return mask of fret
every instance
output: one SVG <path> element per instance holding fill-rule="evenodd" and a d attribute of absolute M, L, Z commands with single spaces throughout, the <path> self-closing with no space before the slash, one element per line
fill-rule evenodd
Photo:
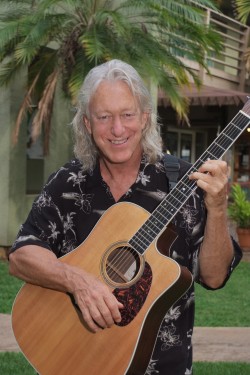
<path fill-rule="evenodd" d="M 152 242 L 154 237 L 153 235 L 151 238 L 143 236 L 143 234 L 138 233 L 138 236 L 136 238 L 136 242 L 140 244 L 140 248 L 144 251 L 147 249 Z"/>
<path fill-rule="evenodd" d="M 176 208 L 177 206 L 172 203 L 174 202 L 171 202 L 172 194 L 171 196 L 170 196 L 163 202 L 162 202 L 160 207 L 165 210 L 165 216 L 164 216 L 166 220 L 169 220 L 173 215 L 176 210 Z"/>
<path fill-rule="evenodd" d="M 181 196 L 185 197 L 191 193 L 193 193 L 194 187 L 196 183 L 193 181 L 188 179 L 188 184 L 181 180 L 180 183 L 180 188 L 177 190 L 183 195 Z"/>
<path fill-rule="evenodd" d="M 159 227 L 163 228 L 164 226 L 164 225 L 160 220 L 159 222 L 159 226 L 156 227 L 155 224 L 155 222 L 153 226 L 152 227 L 151 223 L 147 223 L 147 224 L 142 226 L 141 230 L 142 232 L 146 232 L 148 236 L 151 236 L 151 238 L 155 238 L 158 234 L 158 229 Z M 155 214 L 154 216 L 156 216 Z M 157 231 L 156 229 L 157 227 Z"/>
<path fill-rule="evenodd" d="M 143 254 L 146 250 L 147 248 L 144 243 L 141 243 L 141 244 L 136 241 L 136 237 L 133 237 L 129 242 L 129 243 L 135 251 L 136 250 L 139 254 L 143 255 Z"/>
<path fill-rule="evenodd" d="M 230 129 L 236 131 L 237 133 L 237 130 L 240 134 L 241 130 L 241 129 L 238 125 L 238 124 L 232 122 L 229 124 L 234 126 L 234 129 Z"/>
<path fill-rule="evenodd" d="M 149 237 L 149 235 L 147 232 L 147 238 L 142 232 L 142 228 L 140 228 L 140 229 L 132 238 L 129 242 L 132 247 L 136 249 L 139 253 L 143 254 L 143 253 L 152 242 L 154 237 L 153 235 Z"/>
<path fill-rule="evenodd" d="M 207 151 L 205 152 L 207 153 L 211 156 L 206 160 L 210 159 L 211 160 L 219 159 L 221 156 L 225 151 L 225 148 L 223 152 L 220 152 L 222 151 L 218 148 L 213 147 L 213 150 Z"/>
<path fill-rule="evenodd" d="M 182 204 L 186 197 L 186 193 L 182 191 L 179 187 L 179 185 L 183 185 L 181 183 L 178 185 L 178 189 L 176 189 L 176 190 L 172 192 L 170 200 L 173 197 L 175 200 L 175 205 L 178 206 L 178 202 L 180 204 Z M 191 182 L 190 179 L 189 181 Z"/>
<path fill-rule="evenodd" d="M 163 219 L 160 220 L 164 223 L 167 222 L 167 217 L 169 216 L 170 218 L 172 214 L 170 213 L 169 212 L 167 207 L 166 209 L 166 201 L 164 201 L 164 203 L 159 205 L 159 207 L 157 209 L 155 216 L 159 216 Z"/>
<path fill-rule="evenodd" d="M 189 175 L 197 171 L 203 163 L 210 159 L 219 159 L 233 143 L 248 125 L 250 122 L 250 116 L 241 111 L 240 111 L 208 148 L 187 172 L 171 191 L 164 199 L 137 232 L 129 241 L 131 245 L 138 253 L 143 254 L 153 241 L 161 232 L 168 223 L 173 219 L 176 214 L 189 198 L 193 194 L 197 187 L 196 182 L 189 179 Z M 250 105 L 248 100 L 243 109 Z"/>
<path fill-rule="evenodd" d="M 172 206 L 171 211 L 172 213 L 173 211 L 172 209 L 173 207 L 175 211 L 178 206 L 179 208 L 182 203 L 182 201 L 178 199 L 175 195 L 179 194 L 177 190 L 172 191 L 168 199 L 168 201 L 171 205 Z"/>
<path fill-rule="evenodd" d="M 156 222 L 151 222 L 149 218 L 144 225 L 141 228 L 138 233 L 140 232 L 143 236 L 143 233 L 146 233 L 147 236 L 152 236 L 150 237 L 155 238 L 158 234 L 159 233 L 158 230 L 159 227 L 163 228 L 164 226 L 164 224 L 160 220 L 158 221 L 159 225 L 157 226 L 156 227 Z M 156 218 L 156 215 L 154 215 L 154 218 Z"/>
<path fill-rule="evenodd" d="M 153 228 L 146 225 L 143 225 L 138 232 L 138 236 L 137 236 L 140 241 L 141 237 L 143 239 L 145 238 L 151 242 L 153 237 L 154 239 L 157 235 L 157 234 L 153 229 Z"/>
<path fill-rule="evenodd" d="M 195 163 L 189 170 L 187 173 L 189 174 L 187 175 L 190 175 L 195 172 L 197 172 L 199 168 L 202 164 L 202 162 L 200 162 L 199 158 Z M 183 179 L 185 176 L 182 178 Z"/>
<path fill-rule="evenodd" d="M 149 229 L 149 226 L 146 232 L 145 227 L 145 223 L 139 230 L 132 238 L 129 242 L 139 253 L 143 254 L 143 253 L 149 246 L 152 242 L 157 236 L 160 232 L 159 228 L 157 228 L 157 232 L 150 227 Z M 162 229 L 164 226 L 160 229 L 162 230 Z M 139 246 L 139 250 L 138 248 Z"/>
<path fill-rule="evenodd" d="M 153 215 L 153 217 L 150 217 L 142 226 L 138 231 L 136 235 L 140 238 L 140 236 L 145 237 L 146 235 L 146 239 L 149 236 L 154 238 L 158 235 L 159 231 L 159 228 L 161 228 L 160 231 L 164 226 L 165 225 L 161 221 L 156 218 L 156 215 Z"/>
<path fill-rule="evenodd" d="M 221 144 L 222 144 L 225 150 L 229 148 L 231 146 L 232 142 L 232 138 L 225 134 L 221 134 L 223 135 L 220 135 L 218 140 L 220 143 Z"/>
<path fill-rule="evenodd" d="M 245 113 L 243 114 L 240 110 L 239 115 L 241 123 L 239 124 L 239 128 L 240 127 L 242 131 L 246 128 L 247 124 L 250 122 L 249 115 L 247 117 Z"/>
<path fill-rule="evenodd" d="M 201 164 L 205 163 L 207 160 L 214 159 L 215 157 L 215 155 L 211 152 L 208 150 L 200 157 L 200 159 L 202 162 Z"/>
<path fill-rule="evenodd" d="M 142 228 L 146 225 L 151 228 L 153 225 L 155 233 L 157 233 L 158 235 L 159 231 L 158 233 L 158 228 L 162 226 L 163 228 L 164 224 L 163 222 L 162 224 L 162 221 L 158 219 L 157 214 L 158 214 L 158 210 L 156 210 L 154 216 L 149 218 L 146 223 L 144 224 Z"/>
<path fill-rule="evenodd" d="M 241 133 L 241 129 L 235 124 L 234 126 L 231 126 L 225 129 L 224 133 L 225 135 L 230 134 L 231 138 L 234 137 L 234 138 Z"/>
<path fill-rule="evenodd" d="M 248 100 L 244 107 L 244 108 L 247 107 L 248 107 L 246 111 L 243 112 L 241 109 L 241 112 L 240 110 L 238 114 L 240 117 L 240 115 L 244 117 L 244 119 L 248 120 L 249 121 L 250 121 L 250 117 L 249 108 L 250 110 L 249 105 L 249 101 L 248 103 L 249 99 L 249 97 L 248 95 Z M 242 128 L 243 131 L 245 128 Z"/>
<path fill-rule="evenodd" d="M 217 147 L 221 148 L 222 152 L 224 153 L 225 152 L 225 148 L 221 146 L 218 142 L 215 141 L 214 143 Z"/>

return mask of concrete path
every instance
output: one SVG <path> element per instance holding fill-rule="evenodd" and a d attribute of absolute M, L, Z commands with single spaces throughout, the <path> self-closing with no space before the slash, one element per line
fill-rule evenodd
<path fill-rule="evenodd" d="M 223 362 L 246 362 L 250 363 L 250 327 L 239 327 L 235 328 L 227 327 L 210 328 L 204 327 L 195 327 L 193 337 L 194 357 L 194 361 Z"/>
<path fill-rule="evenodd" d="M 217 328 L 195 327 L 193 339 L 194 353 L 194 361 L 204 361 L 215 362 L 219 361 L 232 362 L 250 362 L 250 327 L 241 328 Z M 14 352 L 18 352 L 19 348 L 16 342 L 11 325 L 11 319 L 10 315 L 4 314 L 0 314 L 0 352 L 4 352 L 9 351 Z"/>
<path fill-rule="evenodd" d="M 7 314 L 0 314 L 0 352 L 11 351 L 18 352 L 19 348 L 14 336 L 12 329 L 11 322 L 11 316 Z"/>

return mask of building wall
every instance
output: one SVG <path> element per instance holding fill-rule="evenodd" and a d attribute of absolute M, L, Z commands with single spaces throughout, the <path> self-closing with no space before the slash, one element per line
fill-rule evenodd
<path fill-rule="evenodd" d="M 17 113 L 17 109 L 21 102 L 23 93 L 25 88 L 26 75 L 24 69 L 16 81 L 17 82 L 12 82 L 5 88 L 1 87 L 0 98 L 0 154 L 1 158 L 0 171 L 0 205 L 1 209 L 0 222 L 0 245 L 7 246 L 10 242 L 12 237 L 12 228 L 18 225 L 18 219 L 23 213 L 24 178 L 25 170 L 25 160 L 23 154 L 25 147 L 24 129 L 22 127 L 21 130 L 18 144 L 15 148 L 12 138 L 15 121 L 15 114 Z"/>
<path fill-rule="evenodd" d="M 12 135 L 16 117 L 25 89 L 26 75 L 24 70 L 15 81 L 6 88 L 1 88 L 0 95 L 0 156 L 1 160 L 0 167 L 0 205 L 1 209 L 0 222 L 0 246 L 7 247 L 12 245 L 20 226 L 24 221 L 36 196 L 36 195 L 26 195 L 26 168 L 27 162 L 26 155 L 27 127 L 26 122 L 22 125 L 18 142 L 14 147 L 12 140 Z M 49 175 L 72 157 L 72 137 L 70 123 L 73 117 L 73 112 L 70 107 L 70 104 L 57 93 L 52 120 L 52 128 L 50 140 L 50 152 L 44 161 L 44 173 L 43 180 L 46 181 Z"/>

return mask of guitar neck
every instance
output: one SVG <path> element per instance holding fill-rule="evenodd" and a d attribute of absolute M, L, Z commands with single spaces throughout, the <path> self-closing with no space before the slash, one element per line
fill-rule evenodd
<path fill-rule="evenodd" d="M 171 191 L 156 208 L 148 219 L 129 241 L 130 244 L 138 253 L 143 254 L 150 245 L 170 222 L 196 189 L 197 186 L 195 181 L 189 179 L 189 175 L 194 172 L 197 171 L 202 164 L 209 159 L 216 160 L 220 159 L 233 144 L 250 123 L 250 118 L 248 114 L 240 110 L 238 113 L 201 156 L 192 166 Z M 250 105 L 248 101 L 244 108 L 248 105 Z"/>

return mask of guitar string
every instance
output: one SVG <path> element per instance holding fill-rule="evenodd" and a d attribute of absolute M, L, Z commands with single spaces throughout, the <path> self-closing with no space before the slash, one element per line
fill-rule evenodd
<path fill-rule="evenodd" d="M 218 141 L 219 138 L 224 136 L 224 135 L 228 135 L 230 138 L 230 143 L 225 149 L 223 146 L 223 153 L 225 152 L 227 148 L 229 148 L 232 143 L 233 143 L 235 136 L 234 134 L 232 134 L 229 132 L 230 133 L 226 134 L 226 128 L 225 131 L 224 130 L 223 134 L 219 135 L 216 140 Z M 233 133 L 236 131 L 236 132 L 236 136 L 238 132 L 240 134 L 242 129 L 237 129 L 237 125 L 233 124 L 233 122 L 232 122 L 228 125 L 232 126 L 228 129 L 233 131 Z M 126 256 L 124 256 L 124 251 L 117 257 L 116 258 L 116 262 L 118 265 L 118 259 L 120 263 L 122 260 L 123 267 L 124 265 L 124 259 L 126 259 Z M 217 149 L 219 148 L 215 146 L 217 145 L 218 147 L 218 143 L 216 142 L 214 142 L 204 154 L 209 153 L 209 150 L 213 151 L 211 150 L 215 147 L 215 151 L 219 150 Z M 138 253 L 132 249 L 130 252 L 130 254 L 132 250 L 136 255 Z M 214 152 L 211 152 L 211 155 L 215 157 Z M 144 241 L 142 241 L 143 245 L 143 250 L 145 246 L 144 244 Z M 126 249 L 127 251 L 127 246 L 123 248 L 123 250 Z M 205 161 L 200 158 L 200 161 L 204 162 Z M 179 193 L 178 189 L 177 191 L 177 195 Z M 233 135 L 233 139 L 230 137 Z M 157 235 L 159 233 L 153 233 Z M 143 240 L 145 239 L 145 236 L 144 235 Z M 232 125 L 235 125 L 234 127 L 233 128 Z M 160 215 L 163 216 L 165 218 L 163 214 Z M 147 233 L 146 233 L 147 235 L 149 234 Z M 222 156 L 221 154 L 220 157 Z M 179 198 L 178 201 L 179 203 Z M 152 227 L 151 230 L 152 232 Z"/>
<path fill-rule="evenodd" d="M 176 210 L 176 204 L 178 207 L 178 205 L 183 203 L 182 201 L 184 193 L 182 192 L 183 188 L 180 190 L 176 189 L 175 192 L 175 197 L 174 195 L 170 196 L 169 201 L 170 205 Z M 232 143 L 233 139 L 231 137 L 233 136 L 235 139 L 235 133 L 240 133 L 241 129 L 235 127 L 231 129 L 228 129 L 231 131 L 227 132 L 227 134 L 230 138 L 230 142 L 229 146 L 227 141 L 227 148 L 223 147 L 223 151 L 225 151 Z M 163 205 L 167 206 L 164 202 L 162 206 L 161 203 L 158 207 L 160 208 L 156 212 L 161 214 L 164 218 L 166 214 Z M 217 152 L 218 148 L 214 142 L 208 149 L 208 150 L 213 151 L 209 153 L 213 156 L 215 156 L 215 154 L 214 150 Z M 186 192 L 186 186 L 189 187 L 187 185 L 190 181 L 186 175 L 184 176 L 187 180 L 186 184 L 183 179 L 180 182 L 180 184 L 185 186 L 184 192 L 185 190 Z M 191 183 L 191 189 L 189 189 L 192 194 L 195 181 L 193 185 Z M 201 165 L 207 158 L 203 158 L 205 159 L 203 161 L 201 157 L 199 161 L 198 159 L 198 162 L 202 161 Z M 224 134 L 217 137 L 217 139 L 223 137 L 226 133 L 225 131 Z M 203 155 L 209 154 L 207 150 Z M 159 211 L 163 208 L 163 214 Z M 174 198 L 172 203 L 171 200 L 172 198 Z M 194 166 L 192 169 L 195 170 Z M 230 124 L 232 127 L 232 122 Z M 221 143 L 224 144 L 224 141 Z M 158 220 L 159 222 L 162 220 Z M 170 210 L 173 211 L 173 209 Z"/>
<path fill-rule="evenodd" d="M 186 188 L 184 190 L 183 188 L 180 190 L 175 190 L 175 197 L 174 195 L 170 196 L 169 200 L 170 206 L 171 204 L 175 211 L 176 209 L 176 202 L 178 207 L 179 203 L 183 204 L 182 203 L 182 199 L 184 194 L 182 190 L 186 191 Z M 210 155 L 215 156 L 214 153 L 215 155 L 214 148 L 216 152 L 218 149 L 215 142 L 207 149 L 213 152 L 210 152 Z M 236 134 L 241 132 L 238 131 L 242 129 L 236 128 L 235 127 L 232 129 L 232 133 L 228 131 L 227 135 L 235 138 L 235 132 L 236 130 Z M 163 214 L 161 213 L 160 209 L 164 207 L 161 204 L 158 206 L 159 208 L 156 212 L 161 214 L 161 216 L 165 217 L 166 213 L 165 212 L 163 208 Z M 230 144 L 225 148 L 224 146 L 223 151 L 225 151 L 232 143 L 233 139 L 231 137 L 230 140 Z M 180 182 L 180 184 L 185 186 L 186 187 L 187 183 L 185 183 L 183 179 Z M 201 157 L 199 161 L 205 162 L 204 161 L 208 158 L 204 158 L 204 160 L 203 161 Z M 192 189 L 188 189 L 192 192 L 193 192 L 193 187 L 191 184 Z M 174 201 L 172 205 L 171 198 L 174 198 Z M 207 150 L 203 155 L 209 154 Z M 223 137 L 226 133 L 226 132 L 220 136 Z M 183 176 L 189 180 L 190 181 L 187 176 Z M 216 138 L 217 142 L 219 137 Z M 194 170 L 194 166 L 192 169 Z M 162 220 L 158 220 L 159 222 Z M 165 202 L 164 205 L 166 206 Z M 232 125 L 232 123 L 229 124 Z M 173 209 L 170 210 L 173 211 Z M 195 181 L 194 184 L 195 186 Z"/>
<path fill-rule="evenodd" d="M 162 201 L 156 209 L 156 215 L 151 214 L 158 220 L 154 224 L 150 218 L 146 221 L 133 237 L 130 241 L 136 238 L 136 244 L 142 243 L 142 250 L 144 252 L 170 220 L 165 217 L 169 215 L 172 219 L 172 211 L 179 211 L 178 206 L 184 205 L 183 197 L 187 200 L 189 196 L 193 193 L 196 187 L 196 182 L 189 180 L 188 175 L 193 171 L 197 170 L 196 165 L 200 163 L 201 166 L 208 158 L 214 158 L 219 159 L 235 141 L 244 130 L 250 121 L 246 116 L 239 112 L 218 137 L 213 142 L 190 169 L 177 184 L 173 194 L 168 195 L 168 202 Z M 122 275 L 121 265 L 125 269 L 131 265 L 130 261 L 128 258 L 128 253 L 131 260 L 131 255 L 135 262 L 142 254 L 131 247 L 129 240 L 126 245 L 118 249 L 117 253 L 112 260 L 112 268 L 110 268 L 109 276 L 112 281 L 116 277 L 120 270 Z M 172 207 L 170 211 L 164 207 L 170 205 Z M 178 190 L 178 185 L 184 185 L 181 190 Z M 159 231 L 158 223 L 163 227 Z M 234 122 L 235 118 L 238 121 L 236 125 Z M 154 238 L 150 237 L 153 232 Z M 216 155 L 218 150 L 220 156 Z M 187 195 L 186 194 L 187 188 L 189 191 Z M 148 230 L 144 231 L 144 226 Z M 156 233 L 153 228 L 156 227 Z M 236 117 L 240 117 L 239 121 Z M 243 123 L 245 125 L 241 128 Z M 220 140 L 222 137 L 222 143 Z M 132 277 L 129 281 L 133 279 Z"/>
<path fill-rule="evenodd" d="M 223 153 L 219 156 L 221 157 L 226 150 L 230 147 L 235 139 L 235 137 L 234 133 L 236 133 L 236 135 L 240 135 L 240 133 L 245 129 L 238 128 L 239 124 L 235 125 L 232 120 L 229 125 L 229 132 L 230 133 L 226 134 L 226 127 L 222 134 L 220 134 L 212 144 L 204 153 L 202 156 L 210 152 L 207 150 L 213 151 L 211 154 L 212 157 L 217 156 L 214 154 L 213 147 L 217 152 L 218 148 L 217 140 L 225 135 L 229 137 L 230 141 L 230 144 L 226 146 L 228 147 L 223 147 Z M 124 263 L 126 266 L 126 262 L 124 262 L 127 258 L 127 257 L 122 250 L 127 250 L 128 246 L 124 246 L 115 258 L 116 258 L 116 263 L 115 267 L 119 269 L 119 263 L 123 265 L 124 267 Z M 144 235 L 141 240 L 139 239 L 137 235 L 137 241 L 139 240 L 138 239 L 142 242 L 143 246 L 143 251 L 145 248 L 145 235 Z M 131 252 L 137 254 L 135 257 L 139 257 L 137 251 L 133 250 L 133 248 L 131 248 L 129 252 L 131 255 Z M 194 164 L 196 164 L 201 161 L 201 165 L 205 160 L 200 159 Z M 164 218 L 165 220 L 164 210 L 162 215 L 162 213 L 160 213 Z M 181 192 L 177 190 L 177 196 Z M 156 236 L 160 231 L 158 233 L 153 231 Z M 246 118 L 245 115 L 243 120 L 247 119 Z M 177 202 L 179 202 L 178 196 L 177 198 Z M 114 276 L 116 274 L 115 270 L 114 272 Z M 232 135 L 230 132 L 232 129 Z M 181 196 L 183 196 L 183 193 L 181 193 Z M 176 206 L 174 206 L 174 207 L 176 211 Z M 152 228 L 150 228 L 150 229 L 152 233 Z M 149 233 L 146 233 L 147 237 Z M 154 236 L 153 240 L 156 237 Z M 233 139 L 231 138 L 233 135 Z M 227 145 L 228 141 L 226 141 Z M 151 244 L 152 240 L 150 240 Z M 191 194 L 193 191 L 192 189 Z M 223 145 L 223 140 L 222 143 Z"/>

